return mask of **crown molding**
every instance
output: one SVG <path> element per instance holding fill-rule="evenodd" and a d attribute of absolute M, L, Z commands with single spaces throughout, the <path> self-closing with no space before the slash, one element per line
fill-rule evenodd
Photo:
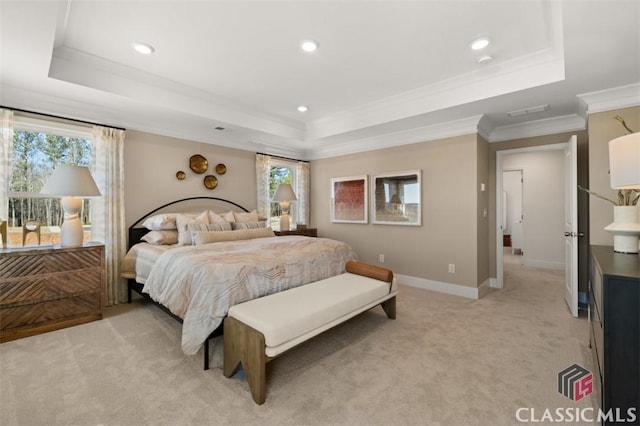
<path fill-rule="evenodd" d="M 303 123 L 259 111 L 212 94 L 168 79 L 147 73 L 106 59 L 64 46 L 54 48 L 49 71 L 49 77 L 63 81 L 88 87 L 131 99 L 165 107 L 170 110 L 236 126 L 251 129 L 286 139 L 304 140 L 305 127 Z"/>
<path fill-rule="evenodd" d="M 584 111 L 585 118 L 590 114 L 612 110 L 636 106 L 640 105 L 640 83 L 632 83 L 632 84 L 577 95 L 579 102 L 579 107 L 580 111 Z"/>
<path fill-rule="evenodd" d="M 474 134 L 478 132 L 478 125 L 484 115 L 478 115 L 457 120 L 421 127 L 364 138 L 351 141 L 347 144 L 336 144 L 320 148 L 314 149 L 309 152 L 310 159 L 314 160 L 386 148 L 406 145 L 440 139 L 470 134 Z"/>
<path fill-rule="evenodd" d="M 497 127 L 490 133 L 489 142 L 496 142 L 526 138 L 568 132 L 586 130 L 586 120 L 577 114 L 572 114 L 563 116 L 531 121 L 504 126 Z"/>
<path fill-rule="evenodd" d="M 427 86 L 314 120 L 307 124 L 307 140 L 314 141 L 428 113 L 445 109 L 564 80 L 565 73 L 564 47 L 562 14 L 563 7 L 561 2 L 549 2 L 547 11 L 551 39 L 547 48 L 517 58 L 480 67 L 476 71 L 444 80 L 432 85 Z"/>

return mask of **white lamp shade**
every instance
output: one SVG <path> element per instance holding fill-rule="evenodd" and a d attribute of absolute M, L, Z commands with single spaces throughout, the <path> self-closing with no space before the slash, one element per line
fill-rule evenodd
<path fill-rule="evenodd" d="M 611 187 L 615 189 L 640 189 L 640 132 L 627 135 L 614 139 L 609 142 L 609 151 L 610 173 Z"/>
<path fill-rule="evenodd" d="M 273 201 L 281 202 L 282 201 L 297 201 L 296 196 L 290 184 L 282 183 L 278 187 L 274 195 Z"/>
<path fill-rule="evenodd" d="M 56 196 L 74 196 L 78 197 L 101 196 L 100 192 L 88 168 L 82 166 L 62 165 L 58 165 L 46 182 L 40 192 L 42 194 Z"/>

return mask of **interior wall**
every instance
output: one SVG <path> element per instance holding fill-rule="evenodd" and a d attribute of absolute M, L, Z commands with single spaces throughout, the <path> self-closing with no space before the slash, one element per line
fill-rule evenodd
<path fill-rule="evenodd" d="M 477 195 L 477 282 L 479 286 L 487 281 L 487 288 L 489 288 L 488 280 L 490 279 L 489 266 L 489 253 L 487 246 L 491 238 L 489 232 L 489 228 L 488 224 L 489 218 L 489 190 L 488 186 L 489 178 L 489 144 L 485 139 L 477 134 L 477 179 L 476 181 Z"/>
<path fill-rule="evenodd" d="M 125 191 L 126 221 L 128 226 L 143 215 L 154 208 L 171 201 L 182 198 L 198 196 L 209 196 L 229 199 L 251 210 L 256 208 L 256 191 L 255 154 L 251 152 L 136 131 L 127 130 L 124 145 Z M 195 154 L 201 154 L 208 160 L 209 168 L 206 173 L 196 174 L 189 167 L 189 158 Z M 202 179 L 208 174 L 214 174 L 218 179 L 218 186 L 212 190 L 205 188 Z M 227 170 L 224 175 L 215 174 L 215 166 L 219 163 L 226 164 Z M 176 171 L 184 171 L 187 177 L 183 180 L 177 180 Z"/>
<path fill-rule="evenodd" d="M 535 267 L 555 269 L 564 269 L 565 264 L 564 241 L 564 203 L 565 199 L 564 188 L 564 150 L 555 150 L 528 152 L 509 154 L 503 156 L 503 170 L 512 170 L 519 169 L 523 170 L 524 181 L 523 188 L 523 246 L 525 265 Z"/>
<path fill-rule="evenodd" d="M 610 187 L 608 142 L 613 139 L 622 136 L 628 133 L 619 121 L 614 119 L 615 115 L 620 115 L 634 132 L 640 132 L 640 106 L 607 111 L 589 115 L 588 121 L 589 143 L 589 189 L 615 201 L 617 197 L 617 191 Z M 588 199 L 590 215 L 589 227 L 590 235 L 590 243 L 594 245 L 613 245 L 613 235 L 603 228 L 613 222 L 613 204 L 595 197 L 583 193 L 583 197 Z"/>
<path fill-rule="evenodd" d="M 473 287 L 484 281 L 478 273 L 478 223 L 487 220 L 478 218 L 479 176 L 478 158 L 486 154 L 479 153 L 477 135 L 471 134 L 462 136 L 311 161 L 311 201 L 313 208 L 311 225 L 318 228 L 319 236 L 338 239 L 349 243 L 359 255 L 360 260 L 390 268 L 396 273 L 441 282 Z M 331 223 L 330 218 L 330 178 L 365 175 L 369 176 L 369 197 L 373 175 L 386 172 L 398 172 L 417 169 L 422 171 L 422 226 L 382 225 L 372 224 L 370 215 L 368 224 Z M 455 273 L 448 273 L 448 264 L 455 264 Z M 384 254 L 384 263 L 379 262 L 379 254 Z"/>

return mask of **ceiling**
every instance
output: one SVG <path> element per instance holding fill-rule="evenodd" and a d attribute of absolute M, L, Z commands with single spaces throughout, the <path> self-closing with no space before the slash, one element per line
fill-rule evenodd
<path fill-rule="evenodd" d="M 106 1 L 94 0 L 0 1 L 0 105 L 253 151 L 310 159 L 477 132 L 490 141 L 585 129 L 586 110 L 593 111 L 595 105 L 622 107 L 640 104 L 640 2 L 636 0 L 515 1 L 443 0 L 411 1 L 240 1 Z M 151 44 L 156 51 L 150 55 L 137 54 L 130 45 L 137 41 Z M 471 41 L 487 36 L 490 45 L 479 53 L 470 49 Z M 302 52 L 300 42 L 307 39 L 319 41 L 319 49 L 313 53 Z M 506 114 L 548 104 L 547 110 L 514 116 Z M 484 54 L 493 58 L 485 64 L 477 61 Z M 308 112 L 297 112 L 298 105 L 308 106 Z"/>

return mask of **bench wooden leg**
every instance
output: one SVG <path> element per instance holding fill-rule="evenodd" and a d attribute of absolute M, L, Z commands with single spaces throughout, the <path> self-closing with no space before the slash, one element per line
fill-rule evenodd
<path fill-rule="evenodd" d="M 242 364 L 253 399 L 257 404 L 264 404 L 266 397 L 266 366 L 265 343 L 263 334 L 248 326 L 232 317 L 227 317 L 224 321 L 224 360 L 223 373 L 225 377 L 231 377 L 238 369 L 241 363 Z"/>
<path fill-rule="evenodd" d="M 396 319 L 396 298 L 395 296 L 381 303 L 381 305 L 386 314 L 389 319 Z"/>

